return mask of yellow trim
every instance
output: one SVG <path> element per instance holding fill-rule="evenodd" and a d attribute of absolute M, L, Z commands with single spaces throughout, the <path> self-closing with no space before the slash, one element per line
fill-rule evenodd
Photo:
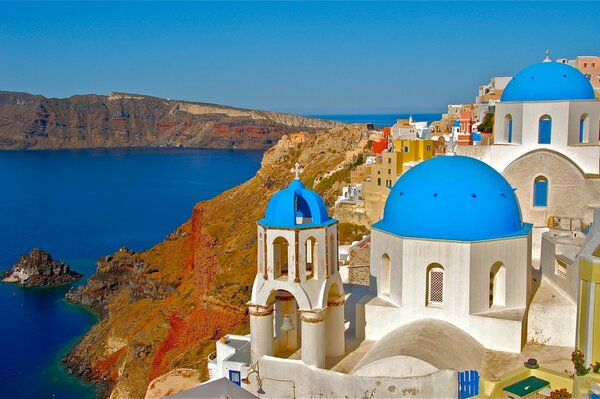
<path fill-rule="evenodd" d="M 582 280 L 580 283 L 580 288 L 578 316 L 577 341 L 577 349 L 583 351 L 585 343 L 585 339 L 587 326 L 588 302 L 588 291 L 589 283 Z"/>
<path fill-rule="evenodd" d="M 580 259 L 579 263 L 580 273 L 580 279 L 598 284 L 600 284 L 600 258 L 597 262 L 593 262 L 586 259 Z"/>
<path fill-rule="evenodd" d="M 592 355 L 592 359 L 588 359 L 588 363 L 600 362 L 600 284 L 596 284 L 594 288 L 595 289 L 594 318 L 594 322 L 592 331 L 593 337 Z"/>

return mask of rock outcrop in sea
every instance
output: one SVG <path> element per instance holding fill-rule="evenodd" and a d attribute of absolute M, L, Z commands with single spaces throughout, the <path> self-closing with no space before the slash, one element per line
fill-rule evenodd
<path fill-rule="evenodd" d="M 71 270 L 67 264 L 53 260 L 50 254 L 38 248 L 34 248 L 27 254 L 21 256 L 11 269 L 3 273 L 3 282 L 15 282 L 22 287 L 40 287 L 62 285 L 70 283 L 83 277 L 83 275 Z"/>

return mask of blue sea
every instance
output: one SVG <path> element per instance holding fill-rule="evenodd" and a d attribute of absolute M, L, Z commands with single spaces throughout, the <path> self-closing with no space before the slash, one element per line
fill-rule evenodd
<path fill-rule="evenodd" d="M 116 251 L 122 245 L 139 251 L 150 248 L 188 219 L 195 203 L 209 198 L 252 177 L 260 166 L 262 151 L 238 151 L 182 149 L 89 149 L 77 150 L 0 152 L 0 269 L 9 269 L 20 255 L 26 253 L 33 247 L 40 247 L 87 277 L 94 272 L 96 258 Z M 0 398 L 95 398 L 94 388 L 69 375 L 60 363 L 60 359 L 69 349 L 97 320 L 96 316 L 85 309 L 66 302 L 63 298 L 69 287 L 25 289 L 4 282 L 0 287 L 0 341 L 3 345 L 0 360 Z"/>
<path fill-rule="evenodd" d="M 378 127 L 386 127 L 394 125 L 398 119 L 408 119 L 411 115 L 414 121 L 421 122 L 427 122 L 429 123 L 440 120 L 442 115 L 441 113 L 415 113 L 413 114 L 405 113 L 399 114 L 316 114 L 306 115 L 309 116 L 324 119 L 340 121 L 346 123 L 370 123 Z"/>

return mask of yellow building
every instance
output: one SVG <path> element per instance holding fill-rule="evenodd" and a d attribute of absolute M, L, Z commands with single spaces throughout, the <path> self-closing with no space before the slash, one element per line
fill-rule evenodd
<path fill-rule="evenodd" d="M 363 184 L 363 197 L 368 218 L 373 222 L 380 220 L 383 215 L 383 211 L 387 197 L 389 193 L 389 188 L 393 186 L 400 175 L 404 173 L 417 163 L 431 158 L 433 155 L 433 140 L 393 140 L 393 152 L 383 152 L 380 156 L 375 164 L 369 165 L 371 168 L 370 175 Z"/>
<path fill-rule="evenodd" d="M 600 229 L 592 224 L 592 228 L 596 231 L 590 231 L 588 238 L 579 255 L 579 272 L 580 286 L 578 308 L 577 347 L 584 355 L 585 360 L 587 364 L 600 362 Z M 596 210 L 594 220 L 600 221 L 600 211 Z"/>

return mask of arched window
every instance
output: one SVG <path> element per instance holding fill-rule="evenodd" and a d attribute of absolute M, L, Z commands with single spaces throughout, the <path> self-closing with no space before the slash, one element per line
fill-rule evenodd
<path fill-rule="evenodd" d="M 409 147 L 407 146 L 404 147 L 404 152 L 407 153 L 409 152 Z"/>
<path fill-rule="evenodd" d="M 543 115 L 539 120 L 539 127 L 538 144 L 551 144 L 551 139 L 552 121 L 550 115 Z"/>
<path fill-rule="evenodd" d="M 437 263 L 431 263 L 427 268 L 427 305 L 439 305 L 443 304 L 444 300 L 444 270 L 442 266 Z"/>
<path fill-rule="evenodd" d="M 506 302 L 506 268 L 503 263 L 498 261 L 493 264 L 490 270 L 489 291 L 489 307 L 496 306 L 505 306 Z"/>
<path fill-rule="evenodd" d="M 543 176 L 539 176 L 535 178 L 534 183 L 533 191 L 534 205 L 536 207 L 543 207 L 547 206 L 548 200 L 548 180 Z"/>
<path fill-rule="evenodd" d="M 317 268 L 317 240 L 313 237 L 311 237 L 306 240 L 305 246 L 306 264 L 306 278 L 307 280 L 314 277 L 314 273 Z"/>
<path fill-rule="evenodd" d="M 513 123 L 512 116 L 508 113 L 505 117 L 505 136 L 507 139 L 507 143 L 512 143 L 512 131 Z"/>
<path fill-rule="evenodd" d="M 587 114 L 583 114 L 580 118 L 579 131 L 579 143 L 585 143 L 589 142 L 589 117 Z"/>
<path fill-rule="evenodd" d="M 281 237 L 277 237 L 273 242 L 272 246 L 273 248 L 274 272 L 275 278 L 288 275 L 288 253 L 289 243 L 285 238 Z"/>
<path fill-rule="evenodd" d="M 382 294 L 389 295 L 390 291 L 391 264 L 390 257 L 386 254 L 382 255 L 381 268 L 381 289 L 380 291 Z"/>

